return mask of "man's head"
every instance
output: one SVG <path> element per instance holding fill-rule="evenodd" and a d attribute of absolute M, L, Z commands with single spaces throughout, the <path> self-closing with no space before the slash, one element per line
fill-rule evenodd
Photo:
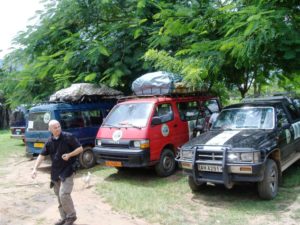
<path fill-rule="evenodd" d="M 59 137 L 59 136 L 61 133 L 61 126 L 59 122 L 60 121 L 54 120 L 50 120 L 49 125 L 48 123 L 49 129 L 49 130 L 53 135 L 55 137 Z"/>

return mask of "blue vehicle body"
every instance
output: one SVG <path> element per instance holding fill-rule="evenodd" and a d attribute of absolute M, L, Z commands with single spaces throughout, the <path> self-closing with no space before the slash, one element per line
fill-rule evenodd
<path fill-rule="evenodd" d="M 69 132 L 76 136 L 84 148 L 84 152 L 79 157 L 79 161 L 82 167 L 87 168 L 92 167 L 95 163 L 95 159 L 91 149 L 95 144 L 95 138 L 98 130 L 103 120 L 111 109 L 116 103 L 116 99 L 107 99 L 100 102 L 92 103 L 80 103 L 52 102 L 32 107 L 29 111 L 28 120 L 25 133 L 26 152 L 28 156 L 37 156 L 42 150 L 46 141 L 47 141 L 51 134 L 48 130 L 48 125 L 49 121 L 54 119 L 60 121 L 61 125 L 63 131 Z"/>

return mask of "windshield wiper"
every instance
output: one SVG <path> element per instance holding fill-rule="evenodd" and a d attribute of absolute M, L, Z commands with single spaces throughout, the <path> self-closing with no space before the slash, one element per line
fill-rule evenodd
<path fill-rule="evenodd" d="M 116 128 L 120 128 L 118 126 L 110 124 L 103 124 L 103 126 L 111 127 Z"/>
<path fill-rule="evenodd" d="M 137 126 L 131 123 L 127 123 L 127 125 L 138 129 L 142 129 L 141 128 L 140 126 Z"/>
<path fill-rule="evenodd" d="M 238 126 L 235 128 L 242 129 L 244 128 L 245 129 L 249 128 L 260 129 L 256 126 Z"/>
<path fill-rule="evenodd" d="M 119 125 L 126 126 L 127 126 L 130 127 L 128 126 L 133 127 L 138 129 L 142 129 L 141 128 L 140 126 L 137 126 L 131 123 L 126 121 L 127 122 L 120 122 Z"/>

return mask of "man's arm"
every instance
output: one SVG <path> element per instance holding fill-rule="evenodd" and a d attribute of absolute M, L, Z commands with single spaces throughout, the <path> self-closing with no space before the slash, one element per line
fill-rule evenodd
<path fill-rule="evenodd" d="M 33 170 L 31 176 L 34 180 L 37 174 L 37 169 L 45 158 L 46 157 L 40 154 L 37 159 L 33 168 Z"/>
<path fill-rule="evenodd" d="M 62 156 L 63 160 L 67 161 L 72 157 L 76 156 L 82 152 L 83 152 L 83 149 L 81 145 L 80 147 L 76 148 L 76 149 L 69 153 L 63 154 Z"/>

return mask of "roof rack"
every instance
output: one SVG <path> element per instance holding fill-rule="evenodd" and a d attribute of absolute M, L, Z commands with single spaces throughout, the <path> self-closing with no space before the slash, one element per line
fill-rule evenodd
<path fill-rule="evenodd" d="M 122 102 L 129 99 L 149 98 L 150 98 L 157 97 L 155 98 L 162 97 L 169 97 L 173 98 L 186 97 L 196 97 L 205 96 L 209 97 L 209 96 L 213 97 L 213 94 L 208 92 L 209 91 L 195 91 L 193 92 L 185 92 L 183 93 L 175 92 L 164 94 L 153 94 L 137 95 L 133 95 L 129 96 L 121 97 L 118 102 Z"/>
<path fill-rule="evenodd" d="M 292 103 L 292 99 L 291 101 L 290 97 L 286 96 L 264 96 L 266 97 L 250 98 L 246 98 L 242 99 L 242 101 L 240 102 L 247 103 L 262 101 L 271 101 L 286 100 L 291 103 Z"/>
<path fill-rule="evenodd" d="M 49 101 L 44 101 L 37 103 L 36 102 L 33 106 L 43 105 L 48 104 L 78 104 L 93 103 L 97 103 L 111 101 L 119 99 L 117 97 L 113 98 L 104 96 L 101 97 L 103 98 L 96 97 L 98 96 L 93 96 L 93 98 L 90 98 L 90 96 L 83 96 L 83 97 L 76 101 L 65 101 L 61 100 L 59 101 L 53 101 L 47 100 Z"/>

